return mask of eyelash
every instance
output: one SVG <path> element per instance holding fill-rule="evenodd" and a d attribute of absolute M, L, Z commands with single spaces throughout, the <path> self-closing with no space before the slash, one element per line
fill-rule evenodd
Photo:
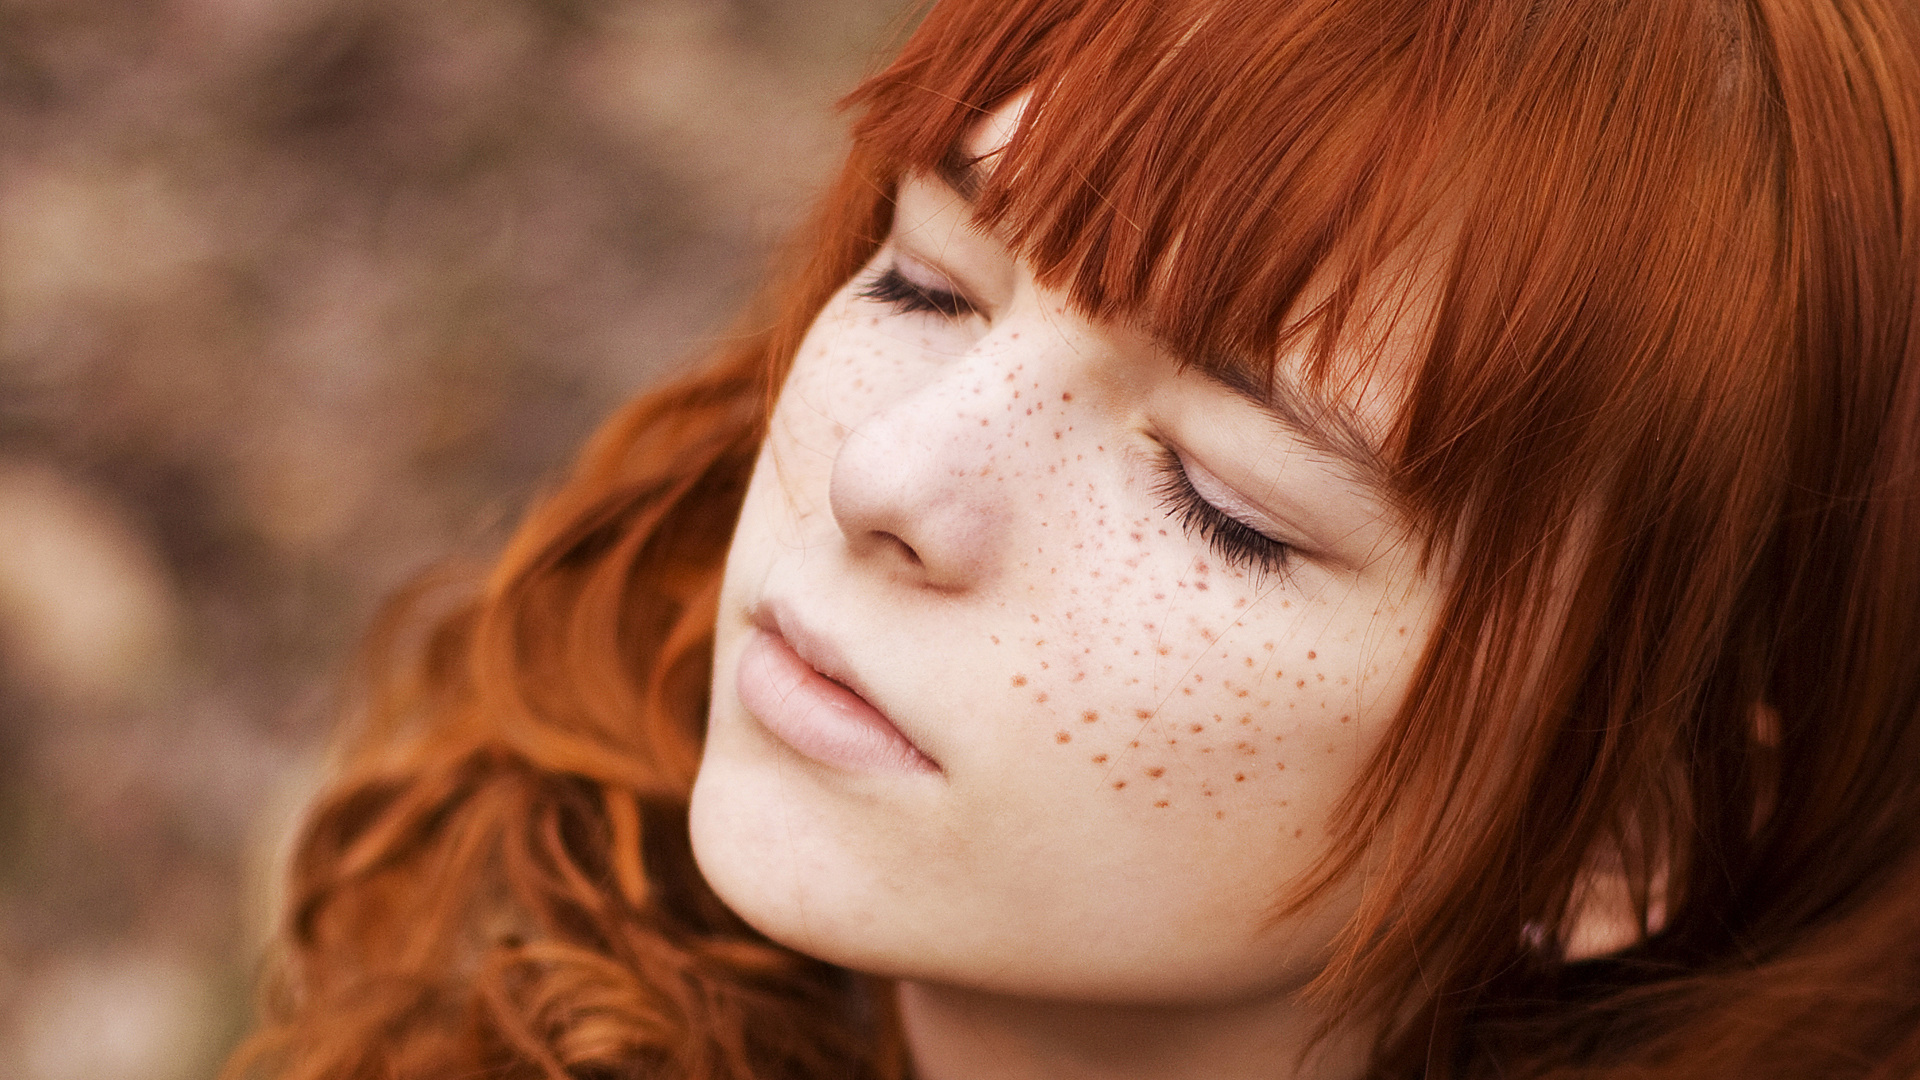
<path fill-rule="evenodd" d="M 899 273 L 898 269 L 890 267 L 876 275 L 856 293 L 858 297 L 885 304 L 902 314 L 928 313 L 954 319 L 977 313 L 974 304 L 955 292 L 927 288 L 911 281 Z"/>
<path fill-rule="evenodd" d="M 1219 559 L 1227 565 L 1248 572 L 1257 580 L 1266 575 L 1284 575 L 1290 568 L 1293 546 L 1267 536 L 1208 502 L 1195 490 L 1177 454 L 1170 449 L 1163 449 L 1158 466 L 1160 478 L 1155 490 L 1162 504 L 1188 534 L 1204 541 Z"/>

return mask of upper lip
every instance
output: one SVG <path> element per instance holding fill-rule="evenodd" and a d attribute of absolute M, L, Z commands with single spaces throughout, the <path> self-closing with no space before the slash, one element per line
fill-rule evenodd
<path fill-rule="evenodd" d="M 834 641 L 811 627 L 797 615 L 789 604 L 779 600 L 770 600 L 756 606 L 750 621 L 759 628 L 781 637 L 800 659 L 821 675 L 853 692 L 883 716 L 897 730 L 901 730 L 889 712 L 877 703 Z M 902 735 L 919 750 L 918 744 L 902 730 Z"/>

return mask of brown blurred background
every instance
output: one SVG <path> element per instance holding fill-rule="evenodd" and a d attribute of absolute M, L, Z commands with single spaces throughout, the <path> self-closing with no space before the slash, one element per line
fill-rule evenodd
<path fill-rule="evenodd" d="M 605 413 L 716 339 L 766 254 L 834 166 L 843 130 L 829 104 L 901 38 L 903 0 L 0 0 L 0 1076 L 25 1080 L 168 1080 L 209 1075 L 246 1023 L 283 839 L 318 777 L 350 652 L 382 596 L 446 556 L 484 556 Z"/>

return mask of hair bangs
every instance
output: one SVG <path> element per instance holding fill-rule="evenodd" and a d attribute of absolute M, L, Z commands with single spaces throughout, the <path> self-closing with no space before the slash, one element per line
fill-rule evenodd
<path fill-rule="evenodd" d="M 997 231 L 1045 283 L 1059 288 L 1088 317 L 1140 324 L 1185 361 L 1268 374 L 1281 352 L 1313 326 L 1336 326 L 1351 307 L 1361 278 L 1425 216 L 1410 209 L 1408 174 L 1420 164 L 1420 126 L 1391 124 L 1388 119 L 1419 98 L 1409 85 L 1423 70 L 1411 52 L 1424 14 L 1408 5 L 1379 5 L 1381 19 L 1329 19 L 1320 4 L 1138 3 L 1100 8 L 1051 0 L 1008 4 L 945 4 L 936 9 L 896 65 L 850 99 L 869 108 L 855 137 L 887 172 L 942 171 L 978 119 L 1016 94 L 1031 93 L 1014 135 L 993 157 L 975 197 L 978 221 Z M 1345 272 L 1326 280 L 1338 252 Z"/>
<path fill-rule="evenodd" d="M 1185 361 L 1271 377 L 1281 363 L 1332 409 L 1353 385 L 1398 384 L 1394 422 L 1381 440 L 1399 489 L 1433 537 L 1450 536 L 1460 511 L 1520 482 L 1564 518 L 1600 484 L 1597 469 L 1635 428 L 1650 437 L 1648 398 L 1714 399 L 1719 389 L 1701 384 L 1700 341 L 1780 337 L 1777 214 L 1764 211 L 1779 170 L 1752 164 L 1765 112 L 1743 21 L 1711 4 L 1620 4 L 1599 0 L 1442 5 L 1390 0 L 1211 1 L 1084 4 L 1083 0 L 958 1 L 937 6 L 898 61 L 848 99 L 866 108 L 855 139 L 883 175 L 946 171 L 973 124 L 1016 94 L 1030 93 L 1019 126 L 982 173 L 975 214 L 1088 317 L 1140 324 Z M 1510 453 L 1530 432 L 1553 432 L 1546 458 Z M 1487 465 L 1502 457 L 1532 466 L 1530 476 L 1494 478 Z"/>

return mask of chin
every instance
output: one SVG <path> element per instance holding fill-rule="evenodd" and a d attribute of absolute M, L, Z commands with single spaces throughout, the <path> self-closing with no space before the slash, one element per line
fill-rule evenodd
<path fill-rule="evenodd" d="M 689 817 L 692 850 L 700 872 L 719 898 L 747 923 L 776 942 L 827 962 L 871 971 L 875 959 L 854 946 L 873 930 L 875 900 L 861 895 L 871 875 L 835 839 L 836 830 L 819 801 L 797 797 L 793 787 L 805 785 L 804 766 L 731 751 L 710 741 L 692 795 Z"/>

